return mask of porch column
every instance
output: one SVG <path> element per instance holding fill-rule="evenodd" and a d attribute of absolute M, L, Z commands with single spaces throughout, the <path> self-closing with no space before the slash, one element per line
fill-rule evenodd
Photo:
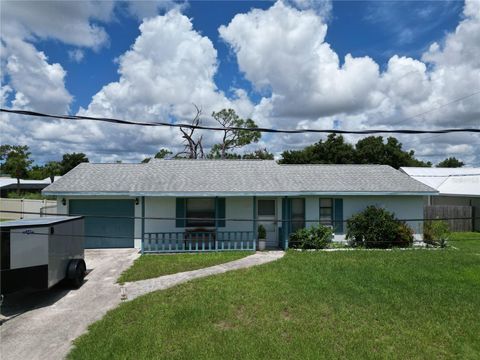
<path fill-rule="evenodd" d="M 146 197 L 142 196 L 141 201 L 142 206 L 141 211 L 141 252 L 143 255 L 144 251 L 144 245 L 145 227 L 145 198 Z"/>
<path fill-rule="evenodd" d="M 253 248 L 254 252 L 256 250 L 257 238 L 257 219 L 256 214 L 257 210 L 256 207 L 257 205 L 256 200 L 256 196 L 253 196 Z"/>

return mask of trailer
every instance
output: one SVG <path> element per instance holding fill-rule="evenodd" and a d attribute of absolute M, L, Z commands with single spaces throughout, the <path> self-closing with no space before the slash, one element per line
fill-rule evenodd
<path fill-rule="evenodd" d="M 0 223 L 1 238 L 0 236 L 0 294 L 7 294 L 22 290 L 38 290 L 47 289 L 65 279 L 74 287 L 78 288 L 82 285 L 86 271 L 86 265 L 84 259 L 84 221 L 82 216 L 53 216 L 34 219 L 24 219 Z"/>

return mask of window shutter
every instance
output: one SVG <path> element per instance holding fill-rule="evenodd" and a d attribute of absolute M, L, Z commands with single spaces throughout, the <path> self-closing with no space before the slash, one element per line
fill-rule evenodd
<path fill-rule="evenodd" d="M 334 202 L 334 230 L 336 234 L 342 234 L 344 233 L 343 212 L 343 199 L 335 199 Z"/>
<path fill-rule="evenodd" d="M 219 227 L 225 227 L 226 225 L 225 216 L 226 218 L 226 199 L 224 198 L 216 198 L 216 218 L 217 218 L 216 222 L 216 226 Z"/>
<path fill-rule="evenodd" d="M 176 198 L 176 227 L 178 228 L 185 227 L 186 223 L 186 199 L 182 198 Z"/>

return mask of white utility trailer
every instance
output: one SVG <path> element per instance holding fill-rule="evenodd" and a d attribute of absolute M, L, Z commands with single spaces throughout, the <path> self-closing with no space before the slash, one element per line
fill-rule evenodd
<path fill-rule="evenodd" d="M 82 216 L 56 216 L 0 222 L 1 240 L 0 252 L 1 257 L 0 264 L 0 294 L 6 294 L 21 290 L 37 290 L 49 288 L 66 278 L 76 289 L 82 285 L 86 271 L 86 267 L 84 259 L 84 221 Z"/>

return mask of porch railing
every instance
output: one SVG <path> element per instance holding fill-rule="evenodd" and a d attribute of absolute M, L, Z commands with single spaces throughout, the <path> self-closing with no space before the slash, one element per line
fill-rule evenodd
<path fill-rule="evenodd" d="M 190 232 L 148 232 L 144 233 L 143 242 L 143 253 L 185 252 L 218 251 L 251 250 L 252 251 L 256 250 L 256 242 L 253 231 L 220 231 Z"/>

